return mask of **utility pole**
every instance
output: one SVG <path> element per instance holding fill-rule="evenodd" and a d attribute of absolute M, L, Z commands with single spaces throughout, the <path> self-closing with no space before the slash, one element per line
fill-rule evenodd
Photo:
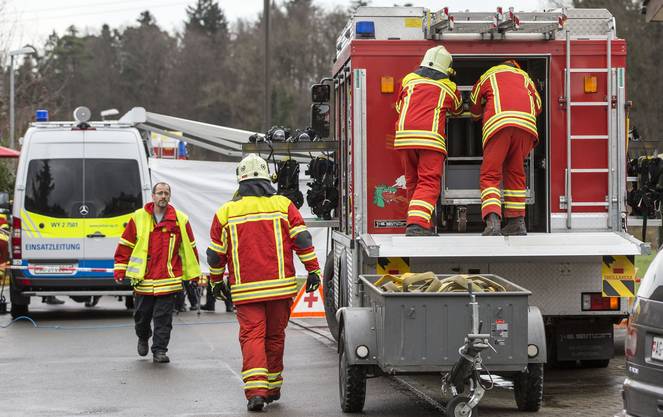
<path fill-rule="evenodd" d="M 271 95 L 270 72 L 271 51 L 270 48 L 270 0 L 264 0 L 264 11 L 263 15 L 265 32 L 264 37 L 264 88 L 265 93 L 264 96 L 264 123 L 263 127 L 265 132 L 271 127 Z"/>

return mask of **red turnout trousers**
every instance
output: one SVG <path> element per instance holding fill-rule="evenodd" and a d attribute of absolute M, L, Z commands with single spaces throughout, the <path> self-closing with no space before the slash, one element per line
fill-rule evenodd
<path fill-rule="evenodd" d="M 285 339 L 285 329 L 288 323 L 292 298 L 259 302 L 236 305 L 238 322 L 240 327 L 239 337 L 243 358 L 242 376 L 244 383 L 245 395 L 247 399 L 257 396 L 265 397 L 279 393 L 282 384 L 283 358 Z"/>
<path fill-rule="evenodd" d="M 525 217 L 526 181 L 524 166 L 524 160 L 536 143 L 536 137 L 527 131 L 516 127 L 506 127 L 495 133 L 486 143 L 483 152 L 483 160 L 480 171 L 480 181 L 482 208 L 482 219 L 491 213 L 495 213 L 502 218 L 502 209 L 501 197 L 504 196 L 504 218 Z M 500 189 L 500 182 L 504 185 L 503 195 Z"/>
<path fill-rule="evenodd" d="M 428 229 L 432 227 L 431 218 L 438 198 L 440 194 L 441 178 L 444 168 L 445 153 L 422 149 L 398 149 L 405 174 L 407 197 L 409 201 L 407 216 L 407 225 L 416 224 Z"/>

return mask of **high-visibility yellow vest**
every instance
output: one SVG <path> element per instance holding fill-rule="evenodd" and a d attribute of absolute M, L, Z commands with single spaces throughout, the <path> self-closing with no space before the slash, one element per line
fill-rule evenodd
<path fill-rule="evenodd" d="M 137 234 L 135 247 L 133 249 L 127 268 L 126 276 L 132 279 L 132 282 L 138 281 L 144 279 L 147 264 L 149 237 L 153 227 L 153 222 L 152 215 L 143 208 L 140 208 L 134 213 L 133 218 L 136 228 Z M 182 260 L 183 280 L 189 280 L 201 276 L 201 270 L 186 229 L 186 224 L 188 221 L 188 217 L 176 209 L 176 215 L 181 234 L 182 240 L 179 250 L 179 254 Z"/>

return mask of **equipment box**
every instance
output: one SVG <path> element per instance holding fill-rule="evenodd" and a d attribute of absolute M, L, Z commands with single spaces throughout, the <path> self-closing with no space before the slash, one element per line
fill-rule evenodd
<path fill-rule="evenodd" d="M 421 292 L 386 292 L 372 284 L 379 279 L 380 275 L 360 275 L 360 281 L 363 287 L 363 306 L 371 308 L 374 316 L 377 347 L 377 363 L 386 373 L 448 371 L 459 358 L 458 349 L 462 345 L 471 325 L 472 312 L 469 305 L 470 299 L 468 292 L 425 293 Z M 490 343 L 497 351 L 487 350 L 484 357 L 484 362 L 490 370 L 518 371 L 527 366 L 528 322 L 528 303 L 529 291 L 497 275 L 481 275 L 507 288 L 505 292 L 475 292 L 479 306 L 480 333 L 490 334 Z M 441 280 L 451 275 L 436 275 Z"/>

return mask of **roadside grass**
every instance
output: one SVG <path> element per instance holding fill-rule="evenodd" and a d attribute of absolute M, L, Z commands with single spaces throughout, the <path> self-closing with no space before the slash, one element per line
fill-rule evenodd
<path fill-rule="evenodd" d="M 648 267 L 654 258 L 657 252 L 653 251 L 648 255 L 636 256 L 635 259 L 636 273 L 636 277 L 642 279 L 646 272 Z"/>

